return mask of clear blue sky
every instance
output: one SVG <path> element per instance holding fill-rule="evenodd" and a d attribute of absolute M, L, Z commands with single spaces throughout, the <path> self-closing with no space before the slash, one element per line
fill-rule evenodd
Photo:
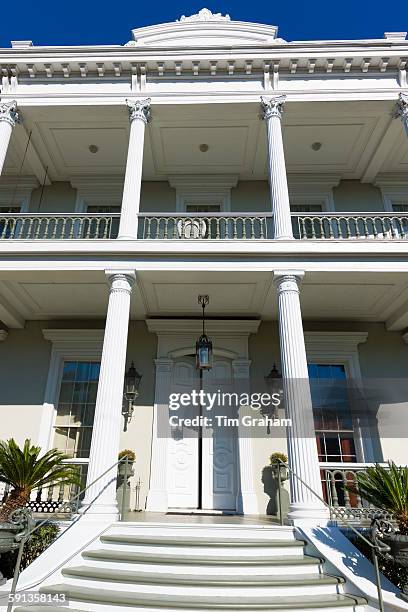
<path fill-rule="evenodd" d="M 130 29 L 161 22 L 173 21 L 182 15 L 195 13 L 204 6 L 215 12 L 229 13 L 232 19 L 272 24 L 279 26 L 279 35 L 287 40 L 381 38 L 384 31 L 408 31 L 408 12 L 406 0 L 373 0 L 366 2 L 359 0 L 350 1 L 326 0 L 259 0 L 255 3 L 242 0 L 199 1 L 183 0 L 139 2 L 132 0 L 72 0 L 68 2 L 53 0 L 21 0 L 14 6 L 8 0 L 3 0 L 2 19 L 0 23 L 0 47 L 10 47 L 10 40 L 33 40 L 35 45 L 122 44 L 130 40 Z"/>

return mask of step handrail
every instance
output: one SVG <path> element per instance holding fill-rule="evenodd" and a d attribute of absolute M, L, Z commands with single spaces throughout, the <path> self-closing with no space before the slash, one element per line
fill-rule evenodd
<path fill-rule="evenodd" d="M 343 521 L 347 527 L 351 530 L 370 547 L 375 571 L 376 584 L 379 608 L 380 612 L 384 612 L 384 607 L 381 584 L 381 579 L 378 561 L 378 554 L 390 549 L 384 543 L 384 547 L 377 543 L 375 544 L 368 539 L 362 534 L 341 514 L 340 515 L 339 509 L 327 502 L 318 494 L 286 463 L 277 457 L 276 461 L 279 466 L 284 466 L 290 473 L 294 477 L 324 505 L 328 508 L 329 512 L 330 520 L 332 520 L 333 516 Z M 283 524 L 281 484 L 281 473 L 279 468 L 278 471 L 278 498 L 280 522 L 282 526 Z"/>
<path fill-rule="evenodd" d="M 120 520 L 124 521 L 126 498 L 126 487 L 128 472 L 129 458 L 127 454 L 116 462 L 80 491 L 69 501 L 61 501 L 57 508 L 63 507 L 68 504 L 72 505 L 75 501 L 79 502 L 80 498 L 85 492 L 102 478 L 116 467 L 123 463 L 125 465 L 124 478 L 124 483 L 121 502 Z M 44 519 L 38 523 L 35 527 L 23 534 L 19 544 L 18 552 L 15 566 L 13 574 L 13 579 L 10 592 L 8 594 L 8 599 L 7 612 L 12 612 L 14 604 L 14 595 L 16 594 L 17 586 L 20 574 L 21 562 L 25 544 L 29 539 L 40 527 L 49 522 L 49 519 Z M 89 509 L 99 496 L 92 500 L 87 509 Z M 86 513 L 86 512 L 79 514 L 79 519 Z M 28 518 L 28 525 L 30 524 Z"/>

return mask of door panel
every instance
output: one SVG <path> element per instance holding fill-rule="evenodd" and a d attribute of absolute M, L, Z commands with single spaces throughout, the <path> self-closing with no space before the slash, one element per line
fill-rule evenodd
<path fill-rule="evenodd" d="M 198 489 L 199 485 L 198 474 L 198 439 L 197 432 L 181 427 L 179 428 L 172 428 L 171 435 L 168 445 L 168 451 L 169 465 L 162 468 L 167 469 L 168 487 L 168 504 L 170 508 L 198 508 Z M 172 392 L 183 393 L 190 393 L 197 383 L 197 375 L 194 360 L 187 357 L 177 361 L 174 367 Z M 194 409 L 188 406 L 179 408 L 177 413 L 180 418 L 192 416 Z"/>
<path fill-rule="evenodd" d="M 236 407 L 221 406 L 217 411 L 208 413 L 213 419 L 211 428 L 206 428 L 203 432 L 202 457 L 202 503 L 204 509 L 229 510 L 234 510 L 236 506 L 237 480 L 237 427 L 218 426 L 214 418 L 216 414 L 230 418 L 236 416 Z M 212 393 L 219 389 L 223 392 L 233 392 L 233 384 L 231 363 L 227 360 L 215 360 L 212 370 L 204 372 L 203 383 L 204 391 Z"/>

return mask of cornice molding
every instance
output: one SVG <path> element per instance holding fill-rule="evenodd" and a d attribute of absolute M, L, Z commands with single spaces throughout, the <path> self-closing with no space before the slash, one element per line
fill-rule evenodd
<path fill-rule="evenodd" d="M 52 343 L 55 348 L 59 350 L 74 349 L 82 349 L 85 351 L 94 352 L 97 348 L 101 353 L 105 329 L 63 329 L 43 328 L 42 331 L 44 338 Z"/>
<path fill-rule="evenodd" d="M 359 344 L 365 343 L 368 338 L 368 332 L 316 332 L 306 331 L 304 333 L 306 348 L 307 351 L 318 351 L 324 355 L 324 353 L 334 353 L 356 351 Z"/>
<path fill-rule="evenodd" d="M 149 332 L 156 333 L 161 335 L 184 334 L 188 335 L 202 331 L 202 323 L 201 319 L 146 319 L 146 324 Z M 247 335 L 251 333 L 256 333 L 261 322 L 260 320 L 238 320 L 206 319 L 206 330 L 210 333 L 224 336 L 235 335 Z"/>

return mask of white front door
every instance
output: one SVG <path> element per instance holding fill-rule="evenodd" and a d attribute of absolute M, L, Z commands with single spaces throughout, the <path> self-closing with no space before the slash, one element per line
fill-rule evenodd
<path fill-rule="evenodd" d="M 214 418 L 215 414 L 234 416 L 235 408 L 223 407 L 215 411 L 208 412 L 204 409 L 203 414 L 213 419 L 212 426 L 203 428 L 201 442 L 199 429 L 185 428 L 181 427 L 172 429 L 168 449 L 167 479 L 168 483 L 168 508 L 184 508 L 216 510 L 235 510 L 237 491 L 237 429 L 233 427 L 218 426 Z M 225 359 L 215 359 L 212 370 L 203 373 L 203 388 L 205 392 L 233 391 L 232 369 L 230 361 Z M 190 393 L 192 389 L 199 389 L 199 377 L 192 357 L 182 357 L 174 363 L 172 392 L 183 393 Z M 187 406 L 178 410 L 178 417 L 190 417 L 199 414 L 197 408 Z"/>

